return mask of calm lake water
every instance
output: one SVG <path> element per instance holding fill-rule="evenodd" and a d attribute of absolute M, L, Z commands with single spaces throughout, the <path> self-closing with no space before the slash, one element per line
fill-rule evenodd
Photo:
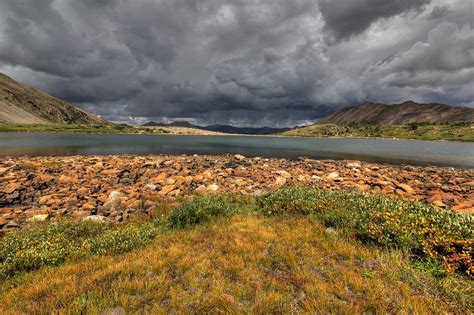
<path fill-rule="evenodd" d="M 0 133 L 0 155 L 100 155 L 127 154 L 135 155 L 164 154 L 176 155 L 181 154 L 202 154 L 211 155 L 240 153 L 246 156 L 297 158 L 302 156 L 319 159 L 355 159 L 373 162 L 401 163 L 426 165 L 431 164 L 474 168 L 474 144 L 469 143 L 399 140 L 349 139 L 311 138 L 264 137 L 254 136 L 182 136 L 82 134 L 25 133 Z"/>

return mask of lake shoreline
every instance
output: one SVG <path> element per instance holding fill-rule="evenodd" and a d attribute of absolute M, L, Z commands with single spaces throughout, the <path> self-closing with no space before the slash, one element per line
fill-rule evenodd
<path fill-rule="evenodd" d="M 118 132 L 114 133 L 100 132 L 95 133 L 93 132 L 79 132 L 57 131 L 0 131 L 0 133 L 7 133 L 46 134 L 72 134 L 95 135 L 130 135 L 139 136 L 143 135 L 166 136 L 190 136 L 229 137 L 235 136 L 236 137 L 263 137 L 286 138 L 309 139 L 343 139 L 366 140 L 386 140 L 409 141 L 443 142 L 464 143 L 474 143 L 474 141 L 469 140 L 437 139 L 424 139 L 408 138 L 386 137 L 372 137 L 328 136 L 305 136 L 273 134 L 233 134 L 229 133 L 213 134 L 212 133 L 206 134 L 180 133 L 134 133 Z"/>
<path fill-rule="evenodd" d="M 12 231 L 21 227 L 25 222 L 65 218 L 80 220 L 91 217 L 112 222 L 121 222 L 140 215 L 146 215 L 149 208 L 159 201 L 220 192 L 231 192 L 243 195 L 259 195 L 288 186 L 299 186 L 312 187 L 324 190 L 342 190 L 360 193 L 370 193 L 423 202 L 451 211 L 474 214 L 474 170 L 449 167 L 394 165 L 347 160 L 318 160 L 301 158 L 296 160 L 269 158 L 247 158 L 239 155 L 205 156 L 184 156 L 152 155 L 148 156 L 77 156 L 55 157 L 15 157 L 5 158 L 0 161 L 0 231 Z"/>

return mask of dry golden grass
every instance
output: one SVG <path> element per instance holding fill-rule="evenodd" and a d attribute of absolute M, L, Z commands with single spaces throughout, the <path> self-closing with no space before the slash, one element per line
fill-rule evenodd
<path fill-rule="evenodd" d="M 99 313 L 106 309 L 119 306 L 132 313 L 136 312 L 153 314 L 174 312 L 185 313 L 234 313 L 238 312 L 265 313 L 313 312 L 322 313 L 357 313 L 366 312 L 389 313 L 462 313 L 467 306 L 444 297 L 431 280 L 414 270 L 408 259 L 398 252 L 391 252 L 361 245 L 355 241 L 326 228 L 318 221 L 309 217 L 287 216 L 264 217 L 239 215 L 188 229 L 168 232 L 159 236 L 148 246 L 123 255 L 91 258 L 79 263 L 72 263 L 59 267 L 43 268 L 36 272 L 20 275 L 5 281 L 0 288 L 0 313 L 10 314 L 25 313 L 31 314 L 52 313 Z"/>

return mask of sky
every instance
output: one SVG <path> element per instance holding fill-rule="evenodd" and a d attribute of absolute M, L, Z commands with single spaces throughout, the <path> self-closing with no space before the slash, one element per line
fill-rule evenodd
<path fill-rule="evenodd" d="M 150 120 L 163 121 L 185 120 L 202 125 L 220 123 L 241 126 L 265 126 L 281 127 L 307 124 L 343 107 L 356 105 L 363 102 L 398 103 L 408 100 L 443 103 L 458 106 L 474 107 L 474 1 L 468 0 L 139 0 L 0 0 L 0 71 L 95 114 L 116 122 L 140 124 Z"/>

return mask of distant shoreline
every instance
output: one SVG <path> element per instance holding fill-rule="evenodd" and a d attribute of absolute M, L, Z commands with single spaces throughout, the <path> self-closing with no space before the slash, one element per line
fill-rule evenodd
<path fill-rule="evenodd" d="M 400 126 L 349 126 L 327 125 L 314 125 L 290 130 L 286 132 L 275 134 L 238 134 L 208 131 L 199 129 L 180 127 L 152 127 L 115 125 L 109 126 L 71 125 L 44 125 L 0 124 L 0 133 L 56 133 L 89 134 L 154 135 L 179 136 L 249 136 L 272 137 L 303 138 L 358 139 L 400 140 L 437 141 L 474 143 L 474 124 L 458 125 L 428 125 L 422 124 L 412 130 L 410 125 Z M 374 137 L 369 135 L 374 133 Z"/>

